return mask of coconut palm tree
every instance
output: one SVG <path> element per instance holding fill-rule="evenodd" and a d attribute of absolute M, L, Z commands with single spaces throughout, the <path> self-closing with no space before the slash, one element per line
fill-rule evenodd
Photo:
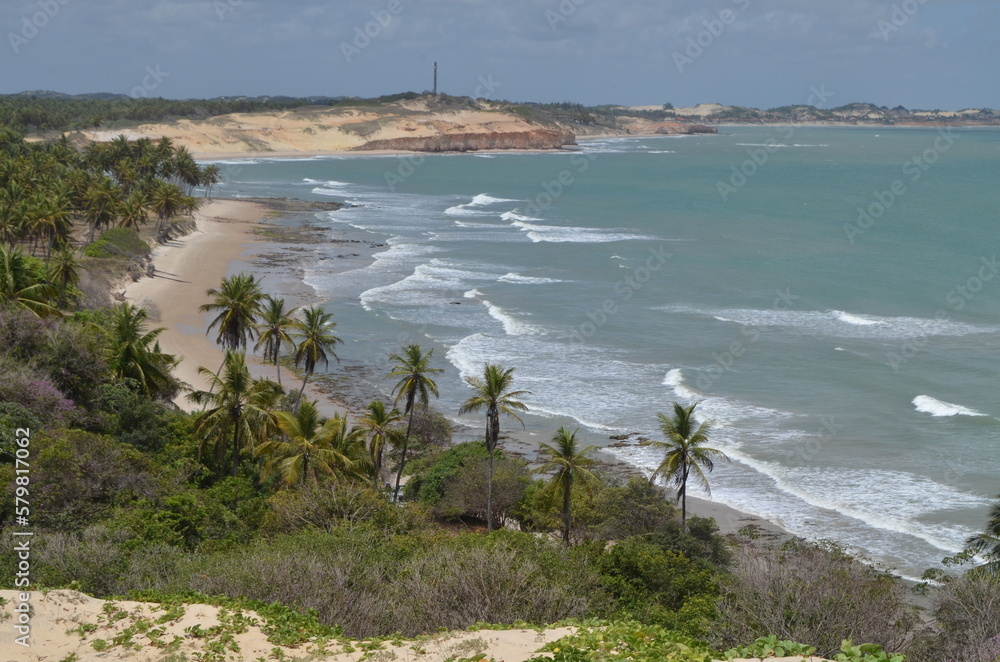
<path fill-rule="evenodd" d="M 209 164 L 202 169 L 201 183 L 205 188 L 205 196 L 211 200 L 212 187 L 220 181 L 221 181 L 220 169 L 218 165 L 214 164 Z"/>
<path fill-rule="evenodd" d="M 129 228 L 138 231 L 142 225 L 148 222 L 146 196 L 136 191 L 123 200 L 120 210 L 120 216 L 118 222 L 118 227 Z"/>
<path fill-rule="evenodd" d="M 305 370 L 305 375 L 298 395 L 300 401 L 309 377 L 314 373 L 317 365 L 321 360 L 327 368 L 329 364 L 328 353 L 340 362 L 333 349 L 335 345 L 344 342 L 332 333 L 337 324 L 331 320 L 333 315 L 317 307 L 310 307 L 303 310 L 304 318 L 295 322 L 293 327 L 297 342 L 297 348 L 293 359 L 297 368 L 301 362 Z"/>
<path fill-rule="evenodd" d="M 531 393 L 527 391 L 511 391 L 514 368 L 505 369 L 500 366 L 486 363 L 482 377 L 470 377 L 466 379 L 467 384 L 474 390 L 474 395 L 465 401 L 458 410 L 460 415 L 486 410 L 486 423 L 485 440 L 489 456 L 488 463 L 487 508 L 488 532 L 493 531 L 492 504 L 494 457 L 499 437 L 499 416 L 503 414 L 514 418 L 524 426 L 522 419 L 514 412 L 527 410 L 527 405 L 515 399 Z"/>
<path fill-rule="evenodd" d="M 662 476 L 667 482 L 672 483 L 677 487 L 677 498 L 682 504 L 682 524 L 686 529 L 686 504 L 687 486 L 689 479 L 693 477 L 710 494 L 710 487 L 703 468 L 710 473 L 714 467 L 714 460 L 731 461 L 722 451 L 704 446 L 708 439 L 711 424 L 707 421 L 698 425 L 693 416 L 697 403 L 686 408 L 675 402 L 673 416 L 668 417 L 661 413 L 657 414 L 660 424 L 660 429 L 667 438 L 666 442 L 655 442 L 653 446 L 665 452 L 664 459 L 651 477 Z"/>
<path fill-rule="evenodd" d="M 61 299 L 65 300 L 67 292 L 79 282 L 80 264 L 75 251 L 67 242 L 60 245 L 47 262 L 47 276 L 49 281 L 58 285 L 61 291 Z"/>
<path fill-rule="evenodd" d="M 394 501 L 398 501 L 401 478 L 405 464 L 408 445 L 412 428 L 415 404 L 418 402 L 425 407 L 429 404 L 429 394 L 438 397 L 438 388 L 431 376 L 443 372 L 440 368 L 428 367 L 434 350 L 423 354 L 419 345 L 413 344 L 406 346 L 402 355 L 391 355 L 392 369 L 385 379 L 399 378 L 392 391 L 397 404 L 401 399 L 405 400 L 404 413 L 409 415 L 394 489 Z"/>
<path fill-rule="evenodd" d="M 390 411 L 386 410 L 385 404 L 380 400 L 375 400 L 367 406 L 367 413 L 360 421 L 361 427 L 369 437 L 369 450 L 374 466 L 374 483 L 376 488 L 381 487 L 383 459 L 385 449 L 387 444 L 398 445 L 404 438 L 403 430 L 395 426 L 404 419 L 399 411 L 394 408 Z"/>
<path fill-rule="evenodd" d="M 586 487 L 599 480 L 590 470 L 595 461 L 589 456 L 597 449 L 593 445 L 582 449 L 577 448 L 576 431 L 572 432 L 561 426 L 552 440 L 553 446 L 542 442 L 539 449 L 539 459 L 543 461 L 542 465 L 534 470 L 535 473 L 555 472 L 546 489 L 554 490 L 561 487 L 563 502 L 562 512 L 563 526 L 563 543 L 568 547 L 570 543 L 569 537 L 571 522 L 571 493 L 574 481 L 579 481 Z"/>
<path fill-rule="evenodd" d="M 276 414 L 277 424 L 280 434 L 259 445 L 255 451 L 258 456 L 269 458 L 263 469 L 263 478 L 278 474 L 281 484 L 288 486 L 311 479 L 314 484 L 318 483 L 320 475 L 354 478 L 367 477 L 371 470 L 372 465 L 364 445 L 364 432 L 359 429 L 349 429 L 346 419 L 338 415 L 328 420 L 320 416 L 315 401 L 305 401 L 296 413 L 283 411 Z"/>
<path fill-rule="evenodd" d="M 255 352 L 261 349 L 266 360 L 273 363 L 276 367 L 278 384 L 281 385 L 280 368 L 281 351 L 283 346 L 295 347 L 295 343 L 288 331 L 294 328 L 295 322 L 292 316 L 298 309 L 285 310 L 285 298 L 275 298 L 270 295 L 266 295 L 260 313 L 260 322 L 254 326 L 258 334 L 258 341 L 254 348 Z"/>
<path fill-rule="evenodd" d="M 214 446 L 214 454 L 217 462 L 221 461 L 227 445 L 231 442 L 232 462 L 232 476 L 238 475 L 242 449 L 247 446 L 252 450 L 257 442 L 267 439 L 277 427 L 277 419 L 273 411 L 282 393 L 282 389 L 275 383 L 267 379 L 253 380 L 246 364 L 245 354 L 227 350 L 222 370 L 219 375 L 204 367 L 199 367 L 199 373 L 209 380 L 211 391 L 193 391 L 187 397 L 197 404 L 203 405 L 207 408 L 197 416 L 194 422 L 195 433 L 201 437 L 200 453 L 204 451 L 210 444 Z"/>
<path fill-rule="evenodd" d="M 217 344 L 230 351 L 245 350 L 248 340 L 254 339 L 255 325 L 264 296 L 260 288 L 260 282 L 251 274 L 240 274 L 222 280 L 221 287 L 209 289 L 206 294 L 214 298 L 213 302 L 199 306 L 200 312 L 219 312 L 209 326 L 208 331 L 218 327 Z"/>
<path fill-rule="evenodd" d="M 991 509 L 985 531 L 969 538 L 966 542 L 966 546 L 969 550 L 986 558 L 987 562 L 982 568 L 987 571 L 1000 576 L 1000 500 Z"/>
<path fill-rule="evenodd" d="M 40 317 L 55 316 L 60 314 L 52 303 L 58 298 L 58 290 L 45 280 L 41 272 L 41 265 L 24 254 L 20 248 L 9 249 L 8 247 L 0 245 L 0 302 L 22 307 Z"/>
<path fill-rule="evenodd" d="M 166 329 L 162 328 L 147 330 L 148 312 L 143 308 L 136 307 L 126 302 L 114 307 L 112 317 L 112 327 L 110 345 L 110 367 L 113 375 L 119 379 L 130 379 L 138 383 L 142 393 L 153 398 L 172 396 L 177 391 L 178 385 L 171 372 L 180 361 L 172 355 L 162 352 L 157 337 Z"/>

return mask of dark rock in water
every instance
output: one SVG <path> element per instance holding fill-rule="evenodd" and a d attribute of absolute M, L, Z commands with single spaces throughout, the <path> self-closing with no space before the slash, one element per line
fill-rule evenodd
<path fill-rule="evenodd" d="M 451 303 L 451 305 L 460 305 L 463 303 L 458 301 L 449 302 Z"/>

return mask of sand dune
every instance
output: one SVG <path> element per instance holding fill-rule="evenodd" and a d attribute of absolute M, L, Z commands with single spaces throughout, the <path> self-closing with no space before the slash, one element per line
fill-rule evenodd
<path fill-rule="evenodd" d="M 70 658 L 80 662 L 119 660 L 151 662 L 167 659 L 199 659 L 220 645 L 225 646 L 223 659 L 247 660 L 264 659 L 306 660 L 320 659 L 332 662 L 357 662 L 368 653 L 358 643 L 345 641 L 309 642 L 295 647 L 274 645 L 262 631 L 263 618 L 253 612 L 243 612 L 245 627 L 234 627 L 232 616 L 213 606 L 189 605 L 169 611 L 159 604 L 127 601 L 105 601 L 71 590 L 30 593 L 32 610 L 28 646 L 24 647 L 15 642 L 16 633 L 11 625 L 19 619 L 15 611 L 18 594 L 13 591 L 0 591 L 0 596 L 6 601 L 0 610 L 0 619 L 7 623 L 0 631 L 0 650 L 10 659 L 26 662 L 48 662 Z M 540 647 L 574 632 L 572 628 L 555 628 L 541 631 L 522 629 L 438 633 L 416 640 L 385 642 L 369 659 L 434 662 L 483 654 L 485 658 L 506 662 L 521 662 L 536 656 Z M 772 662 L 803 662 L 803 657 L 771 658 Z"/>

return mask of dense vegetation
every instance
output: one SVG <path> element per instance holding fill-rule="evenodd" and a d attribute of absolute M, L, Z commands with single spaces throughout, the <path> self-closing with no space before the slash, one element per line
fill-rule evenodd
<path fill-rule="evenodd" d="M 38 92 L 12 95 L 0 95 L 0 124 L 24 133 L 47 132 L 61 132 L 183 119 L 204 119 L 230 113 L 262 112 L 286 110 L 311 105 L 334 106 L 375 106 L 400 100 L 416 98 L 418 94 L 410 92 L 367 99 L 348 97 L 308 97 L 304 98 L 284 97 L 235 97 L 200 100 L 177 100 L 116 95 L 83 95 L 75 96 Z"/>
<path fill-rule="evenodd" d="M 485 363 L 462 410 L 483 415 L 484 439 L 452 446 L 448 425 L 432 408 L 440 366 L 416 344 L 405 347 L 383 367 L 394 402 L 374 401 L 355 418 L 323 416 L 304 391 L 315 371 L 328 364 L 340 342 L 331 313 L 315 306 L 298 311 L 262 291 L 258 279 L 242 273 L 209 290 L 211 328 L 226 360 L 201 370 L 212 388 L 187 392 L 200 411 L 183 414 L 170 401 L 185 389 L 172 374 L 177 359 L 161 351 L 147 311 L 128 304 L 90 308 L 79 306 L 39 256 L 67 250 L 41 231 L 11 237 L 0 277 L 17 284 L 4 290 L 0 318 L 0 473 L 7 492 L 0 506 L 0 572 L 8 589 L 14 578 L 14 428 L 30 427 L 34 587 L 73 587 L 101 597 L 130 595 L 147 600 L 251 600 L 255 606 L 277 603 L 354 637 L 408 635 L 483 622 L 545 624 L 569 619 L 602 619 L 601 642 L 589 630 L 551 647 L 559 660 L 650 659 L 704 660 L 706 656 L 810 651 L 847 660 L 889 660 L 883 650 L 905 652 L 910 660 L 995 662 L 1000 625 L 1000 509 L 970 545 L 992 563 L 938 580 L 930 627 L 922 622 L 900 581 L 833 548 L 794 541 L 780 546 L 751 534 L 720 537 L 713 521 L 680 513 L 663 489 L 643 478 L 612 480 L 566 428 L 556 432 L 535 466 L 502 452 L 501 424 L 524 410 L 514 368 Z M 49 190 L 76 176 L 132 194 L 146 186 L 192 186 L 179 173 L 180 150 L 122 140 L 78 153 L 64 143 L 29 147 L 12 137 L 0 170 L 0 214 L 14 192 L 22 202 L 28 186 Z M 717 452 L 707 446 L 712 428 L 694 423 L 694 407 L 678 407 L 662 418 L 664 462 L 659 472 L 685 493 L 688 479 L 706 481 Z M 120 210 L 106 213 L 99 222 L 67 203 L 72 228 L 122 225 Z M 132 232 L 104 233 L 102 253 L 142 251 Z M 251 376 L 247 364 L 253 347 L 275 368 L 276 381 Z M 301 379 L 286 389 L 279 382 L 283 363 Z M 120 175 L 156 161 L 146 178 Z M 15 227 L 33 227 L 17 212 Z"/>

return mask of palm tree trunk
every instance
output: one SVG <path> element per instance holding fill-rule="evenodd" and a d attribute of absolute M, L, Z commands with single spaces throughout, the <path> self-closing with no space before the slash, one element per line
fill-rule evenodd
<path fill-rule="evenodd" d="M 413 420 L 414 407 L 411 401 L 410 407 L 408 423 L 400 460 L 400 464 L 397 473 L 395 485 L 393 501 L 397 504 L 398 500 L 401 477 L 405 463 L 408 444 Z"/>
<path fill-rule="evenodd" d="M 237 476 L 240 460 L 239 433 L 239 426 L 238 421 L 234 421 L 233 444 L 233 458 L 232 475 L 233 477 Z"/>
<path fill-rule="evenodd" d="M 297 413 L 299 409 L 300 405 L 302 401 L 304 390 L 306 386 L 309 375 L 309 372 L 307 371 L 298 395 L 298 399 L 295 405 L 295 413 Z"/>
<path fill-rule="evenodd" d="M 488 412 L 487 447 L 489 456 L 488 469 L 488 478 L 487 515 L 488 533 L 492 533 L 493 529 L 493 520 L 492 499 L 494 467 L 494 452 L 498 438 L 498 414 L 496 417 L 493 412 Z"/>
<path fill-rule="evenodd" d="M 570 514 L 571 484 L 573 475 L 569 474 L 564 486 L 563 505 L 563 516 L 564 530 L 563 539 L 564 545 L 568 548 L 570 544 L 570 525 L 571 521 Z"/>
<path fill-rule="evenodd" d="M 685 461 L 683 465 L 682 476 L 681 496 L 682 506 L 682 530 L 686 532 L 686 486 L 688 478 L 688 469 L 687 464 Z"/>

